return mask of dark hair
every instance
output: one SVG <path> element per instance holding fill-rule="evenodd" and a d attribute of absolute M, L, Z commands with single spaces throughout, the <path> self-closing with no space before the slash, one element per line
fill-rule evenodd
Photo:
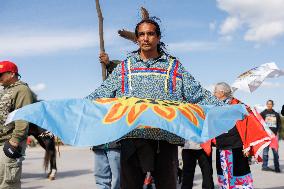
<path fill-rule="evenodd" d="M 135 35 L 137 39 L 138 37 L 138 30 L 140 25 L 144 23 L 146 23 L 153 24 L 155 27 L 155 31 L 157 36 L 160 37 L 161 37 L 161 32 L 159 24 L 154 20 L 152 19 L 144 19 L 142 20 L 136 25 L 135 30 Z M 165 43 L 164 43 L 160 41 L 158 45 L 157 44 L 157 49 L 159 53 L 166 53 L 166 47 Z M 135 52 L 139 52 L 140 50 L 139 48 L 137 51 L 133 51 Z"/>
<path fill-rule="evenodd" d="M 159 36 L 160 38 L 161 34 L 160 28 L 157 22 L 151 19 L 145 19 L 141 21 L 136 25 L 135 30 L 135 34 L 138 39 L 138 29 L 141 24 L 146 23 L 152 24 L 155 25 L 155 31 L 158 37 Z"/>
<path fill-rule="evenodd" d="M 271 104 L 274 105 L 274 101 L 272 100 L 268 100 L 267 103 L 269 102 L 273 103 Z"/>

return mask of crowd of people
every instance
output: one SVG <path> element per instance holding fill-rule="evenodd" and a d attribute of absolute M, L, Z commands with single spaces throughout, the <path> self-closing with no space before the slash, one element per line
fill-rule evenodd
<path fill-rule="evenodd" d="M 182 183 L 181 189 L 188 189 L 193 187 L 195 169 L 197 160 L 202 172 L 202 188 L 210 189 L 214 188 L 212 161 L 212 153 L 205 150 L 202 145 L 189 141 L 163 130 L 152 128 L 140 128 L 132 131 L 118 141 L 93 147 L 95 166 L 94 172 L 97 189 L 138 189 L 147 187 L 144 181 L 154 182 L 157 189 L 173 189 L 177 188 L 178 172 L 178 146 L 183 146 L 182 157 L 183 162 Z M 144 19 L 136 25 L 135 32 L 139 49 L 133 52 L 123 61 L 110 61 L 106 53 L 100 53 L 100 62 L 107 66 L 108 78 L 96 90 L 86 97 L 86 99 L 110 98 L 128 96 L 143 98 L 159 99 L 219 106 L 242 103 L 234 98 L 230 86 L 224 82 L 216 83 L 213 94 L 204 88 L 185 68 L 176 57 L 167 53 L 164 45 L 161 41 L 161 31 L 157 22 L 152 19 Z M 9 61 L 1 61 L 0 66 L 0 82 L 4 89 L 0 96 L 0 143 L 1 147 L 0 154 L 0 188 L 20 188 L 21 169 L 28 127 L 28 123 L 24 121 L 17 121 L 4 127 L 7 115 L 14 110 L 22 107 L 35 101 L 34 95 L 26 83 L 22 82 L 16 65 Z M 243 143 L 238 130 L 235 126 L 229 131 L 219 136 L 213 141 L 208 141 L 209 147 L 212 151 L 212 146 L 216 146 L 216 166 L 219 188 L 253 188 L 253 181 L 249 165 L 250 158 L 243 150 Z M 281 124 L 279 114 L 273 110 L 274 101 L 268 100 L 266 109 L 261 114 L 266 123 L 277 138 Z M 278 150 L 277 148 L 273 148 L 275 172 L 280 172 Z M 268 170 L 268 157 L 269 145 L 263 151 L 263 170 Z M 176 79 L 177 74 L 180 79 Z"/>

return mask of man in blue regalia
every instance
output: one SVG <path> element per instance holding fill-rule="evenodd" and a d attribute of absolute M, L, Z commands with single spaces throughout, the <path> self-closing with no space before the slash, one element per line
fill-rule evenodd
<path fill-rule="evenodd" d="M 102 98 L 121 97 L 126 96 L 144 98 L 178 101 L 185 101 L 191 103 L 197 103 L 205 105 L 224 105 L 208 91 L 200 85 L 189 72 L 187 72 L 179 60 L 165 52 L 164 44 L 160 41 L 161 37 L 161 33 L 160 28 L 157 22 L 151 19 L 144 19 L 136 25 L 135 32 L 139 49 L 135 51 L 117 66 L 109 77 L 104 81 L 100 87 L 86 97 L 91 100 Z M 145 176 L 150 172 L 154 178 L 155 184 L 157 189 L 175 189 L 177 180 L 177 168 L 178 156 L 177 146 L 184 144 L 184 139 L 168 132 L 157 128 L 140 128 L 134 130 L 121 139 L 121 189 L 125 189 L 142 188 Z"/>

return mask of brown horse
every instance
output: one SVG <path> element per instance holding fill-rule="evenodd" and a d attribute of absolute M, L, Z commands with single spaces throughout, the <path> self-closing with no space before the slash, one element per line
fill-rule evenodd
<path fill-rule="evenodd" d="M 29 130 L 28 134 L 30 137 L 30 135 L 36 138 L 36 139 L 42 148 L 44 148 L 45 152 L 44 163 L 44 168 L 46 172 L 48 168 L 49 163 L 50 165 L 50 169 L 47 177 L 51 180 L 54 180 L 56 175 L 57 170 L 56 161 L 56 156 L 55 139 L 54 135 L 46 130 L 41 128 L 34 124 L 30 123 L 29 126 Z"/>

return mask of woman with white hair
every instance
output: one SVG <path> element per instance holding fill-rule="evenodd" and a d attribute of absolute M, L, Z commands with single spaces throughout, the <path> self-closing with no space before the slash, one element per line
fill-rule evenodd
<path fill-rule="evenodd" d="M 249 165 L 248 157 L 245 156 L 243 152 L 243 143 L 237 128 L 235 127 L 225 133 L 217 137 L 216 138 L 216 164 L 219 188 L 242 188 L 253 189 L 253 181 Z M 218 99 L 223 101 L 228 104 L 237 104 L 241 102 L 233 97 L 231 88 L 226 82 L 222 82 L 215 85 L 214 94 Z"/>

